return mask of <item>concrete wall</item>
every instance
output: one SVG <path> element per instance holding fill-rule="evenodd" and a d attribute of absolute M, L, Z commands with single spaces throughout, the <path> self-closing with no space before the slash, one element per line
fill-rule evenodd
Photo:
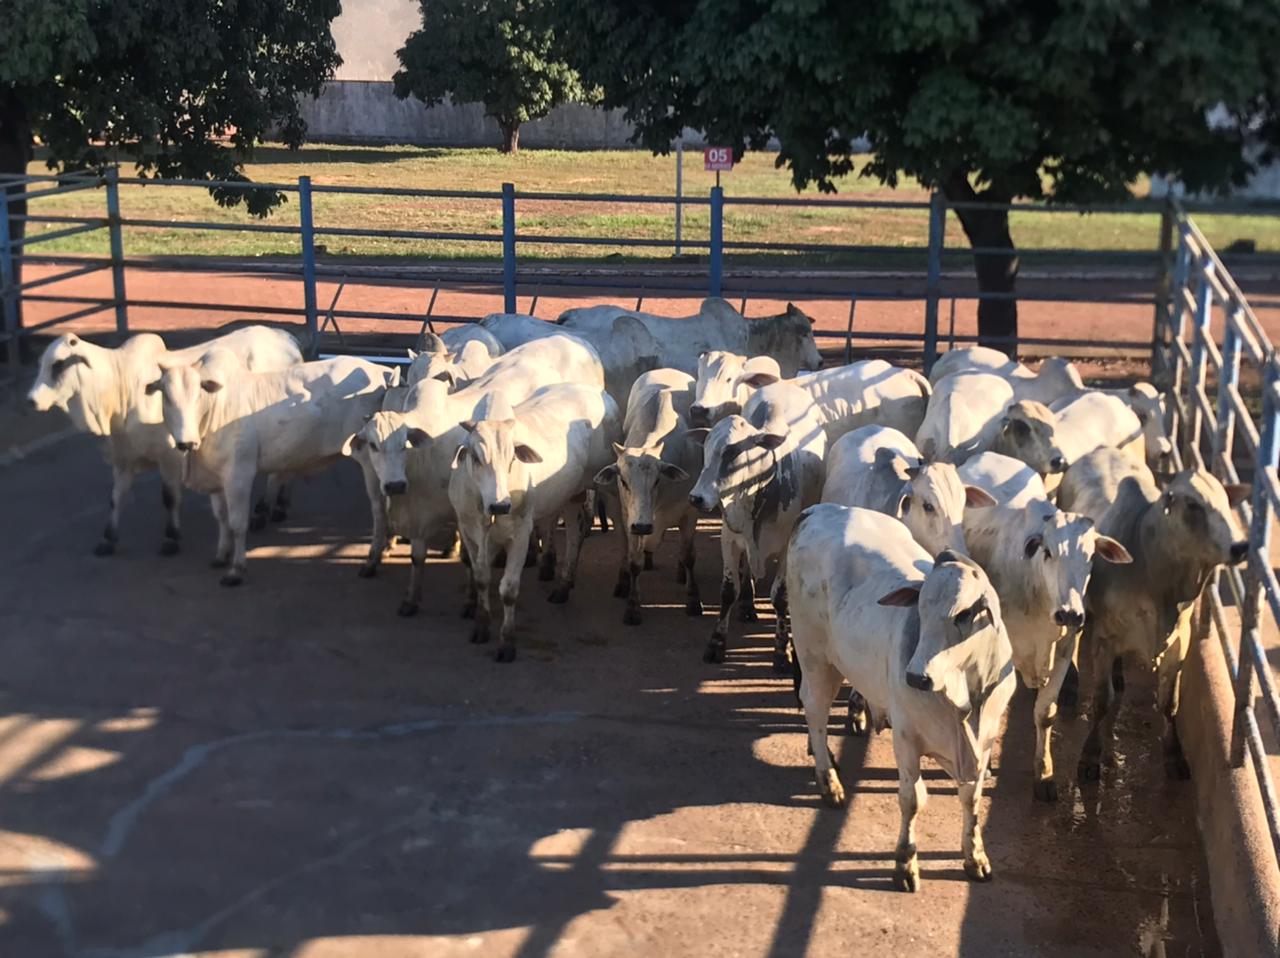
<path fill-rule="evenodd" d="M 426 146 L 475 147 L 495 147 L 502 141 L 496 122 L 486 117 L 480 104 L 455 105 L 448 103 L 427 110 L 418 99 L 397 100 L 390 81 L 336 80 L 327 84 L 318 98 L 304 100 L 301 105 L 310 141 L 326 142 L 402 143 Z M 636 147 L 630 140 L 632 126 L 623 120 L 621 111 L 606 111 L 578 104 L 570 104 L 555 109 L 549 117 L 523 125 L 521 132 L 521 147 L 576 149 L 624 149 Z M 698 133 L 686 130 L 685 146 L 699 149 L 703 141 Z"/>

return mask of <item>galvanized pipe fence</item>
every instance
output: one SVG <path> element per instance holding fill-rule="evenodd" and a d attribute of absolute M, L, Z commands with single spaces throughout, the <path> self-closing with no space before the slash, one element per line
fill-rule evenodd
<path fill-rule="evenodd" d="M 1250 482 L 1253 493 L 1239 508 L 1248 529 L 1249 553 L 1243 568 L 1219 568 L 1207 585 L 1196 624 L 1199 639 L 1214 631 L 1221 645 L 1235 689 L 1230 761 L 1237 769 L 1249 761 L 1256 776 L 1275 854 L 1280 861 L 1280 808 L 1265 739 L 1280 743 L 1280 704 L 1275 673 L 1266 655 L 1265 637 L 1276 643 L 1280 617 L 1280 591 L 1271 556 L 1271 531 L 1280 508 L 1277 458 L 1280 453 L 1280 362 L 1266 333 L 1240 289 L 1198 227 L 1177 203 L 1166 231 L 1168 285 L 1156 311 L 1153 376 L 1168 397 L 1167 417 L 1178 467 L 1204 467 L 1226 483 Z"/>

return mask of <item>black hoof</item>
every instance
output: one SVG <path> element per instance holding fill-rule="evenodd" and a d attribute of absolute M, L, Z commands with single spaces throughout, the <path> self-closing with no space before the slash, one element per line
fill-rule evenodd
<path fill-rule="evenodd" d="M 287 520 L 288 516 L 287 510 L 277 507 L 270 512 L 270 519 L 272 522 L 279 523 Z"/>
<path fill-rule="evenodd" d="M 376 564 L 365 562 L 367 563 L 362 564 L 357 573 L 359 578 L 372 578 L 376 576 L 378 568 Z"/>
<path fill-rule="evenodd" d="M 700 600 L 694 599 L 688 601 L 685 606 L 685 612 L 687 616 L 694 617 L 700 617 L 703 613 L 703 607 Z"/>
<path fill-rule="evenodd" d="M 628 625 L 638 625 L 642 623 L 642 619 L 641 614 L 638 608 L 629 607 L 625 609 L 622 619 L 623 624 Z"/>
<path fill-rule="evenodd" d="M 1176 780 L 1189 780 L 1192 776 L 1191 770 L 1189 764 L 1183 755 L 1171 757 L 1166 757 L 1165 762 L 1166 777 Z"/>
<path fill-rule="evenodd" d="M 243 573 L 236 571 L 229 571 L 220 578 L 220 584 L 225 587 L 235 587 L 241 585 L 243 581 Z"/>
<path fill-rule="evenodd" d="M 759 617 L 754 607 L 739 607 L 738 612 L 738 621 L 741 623 L 753 623 L 759 621 Z"/>
<path fill-rule="evenodd" d="M 163 540 L 159 549 L 160 556 L 172 556 L 178 553 L 180 549 L 180 544 L 178 540 L 169 538 Z"/>
<path fill-rule="evenodd" d="M 477 608 L 477 603 L 474 601 L 470 601 L 465 603 L 462 609 L 461 616 L 464 619 L 475 619 Z"/>
<path fill-rule="evenodd" d="M 248 526 L 249 531 L 254 532 L 259 532 L 265 529 L 267 525 L 267 514 L 264 512 L 259 512 L 252 515 L 249 521 Z"/>
<path fill-rule="evenodd" d="M 227 557 L 215 557 L 210 563 L 210 568 L 217 569 L 227 568 L 230 564 L 230 559 Z"/>
<path fill-rule="evenodd" d="M 646 571 L 652 571 L 655 566 L 653 553 L 645 550 L 643 564 L 643 569 Z"/>
<path fill-rule="evenodd" d="M 1101 763 L 1096 759 L 1083 759 L 1079 762 L 1078 769 L 1078 776 L 1081 782 L 1098 782 L 1101 778 Z"/>
<path fill-rule="evenodd" d="M 474 628 L 469 641 L 473 644 L 484 644 L 489 642 L 491 637 L 487 626 L 484 627 L 478 626 Z"/>
<path fill-rule="evenodd" d="M 1035 782 L 1033 788 L 1034 797 L 1038 800 L 1051 803 L 1058 801 L 1058 791 L 1056 783 L 1053 779 L 1046 779 Z"/>
<path fill-rule="evenodd" d="M 114 542 L 106 540 L 102 540 L 94 546 L 93 553 L 96 556 L 102 557 L 114 555 L 116 547 Z"/>
<path fill-rule="evenodd" d="M 571 589 L 568 585 L 559 585 L 548 594 L 547 601 L 554 604 L 564 604 L 568 601 Z"/>
<path fill-rule="evenodd" d="M 710 664 L 724 664 L 726 656 L 726 644 L 721 640 L 712 639 L 708 644 L 703 655 L 703 662 Z"/>
<path fill-rule="evenodd" d="M 516 651 L 514 645 L 508 644 L 501 644 L 496 651 L 494 657 L 496 662 L 501 663 L 509 663 L 514 661 L 516 656 Z"/>
<path fill-rule="evenodd" d="M 418 603 L 407 600 L 402 600 L 397 610 L 397 614 L 402 617 L 413 617 L 418 611 Z"/>
<path fill-rule="evenodd" d="M 629 579 L 620 579 L 615 585 L 613 596 L 616 598 L 627 598 L 630 594 L 630 586 Z"/>

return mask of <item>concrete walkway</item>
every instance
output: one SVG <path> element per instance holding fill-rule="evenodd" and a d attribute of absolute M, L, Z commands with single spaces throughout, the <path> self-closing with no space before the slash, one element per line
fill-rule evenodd
<path fill-rule="evenodd" d="M 162 519 L 156 480 L 139 482 L 116 558 L 93 558 L 110 482 L 91 442 L 76 437 L 0 469 L 0 663 L 0 954 L 8 956 L 301 956 L 966 955 L 1217 955 L 1188 783 L 1165 782 L 1156 741 L 1158 722 L 1136 680 L 1122 719 L 1121 768 L 1082 793 L 1072 780 L 1082 723 L 1069 723 L 1057 746 L 1061 802 L 1039 806 L 1031 800 L 1029 696 L 1019 693 L 985 811 L 994 882 L 976 887 L 962 877 L 955 787 L 935 767 L 919 831 L 925 888 L 913 897 L 889 888 L 899 811 L 889 732 L 869 741 L 832 738 L 853 800 L 845 813 L 820 808 L 789 681 L 770 672 L 768 618 L 735 643 L 723 668 L 699 661 L 711 618 L 686 619 L 669 548 L 648 580 L 645 625 L 625 628 L 612 589 L 617 537 L 591 536 L 582 579 L 568 607 L 547 605 L 544 585 L 525 577 L 518 662 L 501 667 L 465 639 L 459 567 L 441 560 L 430 571 L 424 612 L 412 620 L 394 615 L 405 576 L 403 547 L 375 581 L 355 578 L 368 513 L 350 465 L 299 485 L 290 522 L 255 537 L 246 585 L 224 591 L 207 565 L 213 539 L 207 506 L 190 500 L 184 554 L 165 560 L 157 555 Z M 703 596 L 715 601 L 719 551 L 711 529 L 699 536 Z"/>

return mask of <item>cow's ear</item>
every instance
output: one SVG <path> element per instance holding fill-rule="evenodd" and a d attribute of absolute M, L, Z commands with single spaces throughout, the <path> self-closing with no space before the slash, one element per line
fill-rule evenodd
<path fill-rule="evenodd" d="M 514 452 L 517 459 L 523 463 L 529 464 L 540 463 L 543 461 L 541 456 L 532 448 L 526 444 L 517 442 L 514 447 Z"/>
<path fill-rule="evenodd" d="M 988 491 L 980 487 L 972 485 L 965 485 L 965 506 L 973 508 L 980 508 L 993 507 L 997 505 L 997 501 Z"/>
<path fill-rule="evenodd" d="M 770 372 L 762 371 L 758 371 L 739 378 L 739 383 L 744 384 L 756 389 L 775 383 L 779 381 L 779 377 Z"/>
<path fill-rule="evenodd" d="M 772 450 L 781 446 L 786 440 L 785 434 L 763 433 L 758 436 L 756 444 L 764 448 Z"/>
<path fill-rule="evenodd" d="M 1132 556 L 1123 544 L 1109 536 L 1099 535 L 1096 540 L 1095 555 L 1109 562 L 1117 564 L 1128 564 L 1133 562 Z"/>
<path fill-rule="evenodd" d="M 1251 487 L 1246 484 L 1229 484 L 1224 487 L 1229 504 L 1234 506 L 1245 500 L 1251 494 Z"/>
<path fill-rule="evenodd" d="M 1043 545 L 1043 536 L 1036 534 L 1028 537 L 1024 544 L 1024 558 L 1029 559 L 1033 558 Z"/>
<path fill-rule="evenodd" d="M 436 374 L 433 378 L 437 380 L 445 382 L 451 391 L 456 385 L 456 378 L 452 369 L 446 368 Z"/>
<path fill-rule="evenodd" d="M 469 433 L 474 432 L 477 424 L 475 420 L 465 420 L 459 423 L 459 425 L 463 430 Z"/>
<path fill-rule="evenodd" d="M 704 444 L 710 432 L 710 429 L 702 427 L 688 429 L 685 433 L 685 436 L 688 440 L 700 445 Z"/>
<path fill-rule="evenodd" d="M 419 428 L 409 428 L 406 433 L 406 440 L 409 446 L 416 448 L 422 445 L 428 440 L 428 436 L 425 431 Z"/>
<path fill-rule="evenodd" d="M 217 380 L 211 379 L 206 379 L 201 381 L 201 388 L 207 393 L 215 393 L 219 391 L 223 388 L 223 384 Z"/>
<path fill-rule="evenodd" d="M 162 389 L 162 381 L 158 379 L 147 384 L 144 388 L 145 395 L 153 395 Z"/>
<path fill-rule="evenodd" d="M 342 455 L 348 457 L 365 446 L 365 441 L 360 434 L 356 433 L 349 437 L 343 444 L 341 448 Z"/>
<path fill-rule="evenodd" d="M 616 463 L 604 467 L 593 477 L 593 484 L 604 485 L 610 484 L 617 481 L 619 475 L 619 470 Z"/>
<path fill-rule="evenodd" d="M 920 596 L 920 585 L 910 586 L 901 587 L 881 597 L 877 604 L 884 606 L 903 607 L 917 606 Z"/>
<path fill-rule="evenodd" d="M 922 466 L 918 464 L 914 465 L 908 465 L 904 471 L 905 475 L 908 479 L 913 479 L 918 477 L 921 471 Z"/>
<path fill-rule="evenodd" d="M 687 472 L 677 465 L 667 463 L 663 463 L 659 468 L 660 477 L 673 481 L 681 481 L 688 480 L 689 476 Z"/>
<path fill-rule="evenodd" d="M 418 357 L 418 352 L 411 348 L 407 348 L 407 355 L 410 362 L 414 361 Z"/>

